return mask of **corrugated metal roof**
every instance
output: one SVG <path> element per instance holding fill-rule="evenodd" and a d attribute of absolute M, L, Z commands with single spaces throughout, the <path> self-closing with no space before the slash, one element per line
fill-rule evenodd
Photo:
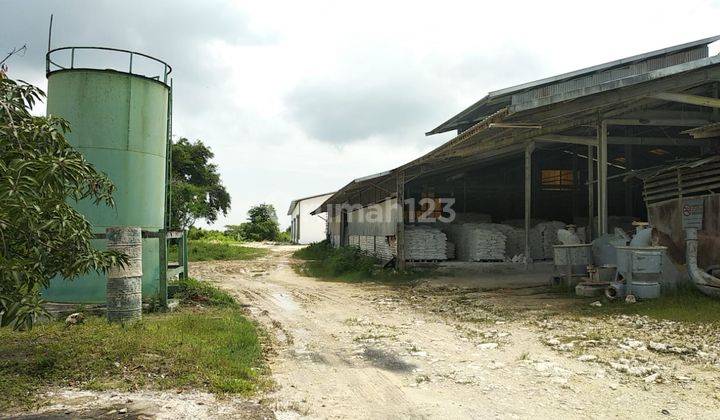
<path fill-rule="evenodd" d="M 353 180 L 325 201 L 313 214 L 324 212 L 326 205 L 343 203 L 351 199 L 355 203 L 369 204 L 373 201 L 357 196 L 359 192 L 372 186 L 382 184 L 384 190 L 395 190 L 394 177 L 398 171 L 415 171 L 426 172 L 453 165 L 479 162 L 522 152 L 525 144 L 534 137 L 559 132 L 586 124 L 596 123 L 599 111 L 609 119 L 630 111 L 640 104 L 647 104 L 647 93 L 665 90 L 669 85 L 674 89 L 685 89 L 716 80 L 720 75 L 720 55 L 660 68 L 643 73 L 546 97 L 535 99 L 536 104 L 526 104 L 526 108 L 510 110 L 510 105 L 500 109 L 480 121 L 469 125 L 467 129 L 452 139 L 428 153 L 395 169 Z M 538 123 L 543 129 L 519 130 L 490 127 L 494 123 L 529 122 Z M 394 192 L 389 192 L 387 196 L 393 196 Z"/>
<path fill-rule="evenodd" d="M 330 195 L 335 194 L 335 192 L 329 192 L 327 193 L 319 194 L 311 196 L 295 199 L 291 201 L 287 215 L 291 215 L 292 212 L 296 204 L 301 201 L 315 198 Z"/>
<path fill-rule="evenodd" d="M 520 104 L 550 95 L 579 89 L 638 74 L 703 58 L 708 56 L 707 45 L 720 39 L 720 35 L 719 35 L 636 55 L 558 75 L 498 90 L 492 92 L 474 104 L 427 133 L 426 135 L 435 134 L 469 126 L 483 117 L 505 106 Z"/>

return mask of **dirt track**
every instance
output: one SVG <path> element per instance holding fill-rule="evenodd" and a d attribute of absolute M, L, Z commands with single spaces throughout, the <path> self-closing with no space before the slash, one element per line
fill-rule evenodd
<path fill-rule="evenodd" d="M 193 273 L 235 293 L 272 335 L 275 351 L 270 363 L 276 387 L 263 402 L 279 418 L 529 418 L 698 417 L 719 418 L 717 354 L 704 365 L 691 357 L 649 351 L 645 343 L 634 339 L 635 326 L 613 339 L 596 339 L 595 323 L 548 316 L 542 299 L 525 298 L 503 308 L 501 295 L 474 290 L 439 286 L 443 280 L 434 280 L 422 286 L 393 288 L 381 285 L 336 283 L 298 276 L 288 264 L 292 247 L 274 247 L 271 256 L 255 262 L 219 262 L 193 265 Z"/>
<path fill-rule="evenodd" d="M 192 275 L 213 282 L 235 294 L 270 334 L 269 362 L 275 387 L 268 393 L 249 400 L 237 397 L 220 398 L 203 392 L 100 392 L 69 389 L 54 390 L 49 396 L 50 405 L 25 418 L 281 418 L 720 418 L 720 331 L 714 326 L 701 326 L 655 321 L 639 317 L 583 318 L 568 315 L 567 305 L 577 301 L 546 294 L 527 275 L 437 278 L 411 286 L 336 283 L 298 276 L 289 264 L 293 247 L 270 247 L 271 255 L 255 261 L 193 263 Z M 486 290 L 477 286 L 504 284 L 531 284 L 524 288 Z"/>

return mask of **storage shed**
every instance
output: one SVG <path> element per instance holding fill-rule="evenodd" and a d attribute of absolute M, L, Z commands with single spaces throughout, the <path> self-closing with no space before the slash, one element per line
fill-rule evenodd
<path fill-rule="evenodd" d="M 504 247 L 521 248 L 523 255 L 513 261 L 529 263 L 533 260 L 549 258 L 545 252 L 548 233 L 567 223 L 582 226 L 587 240 L 606 233 L 616 226 L 626 227 L 634 220 L 648 220 L 648 209 L 642 196 L 642 182 L 632 175 L 644 169 L 717 154 L 718 123 L 720 119 L 720 56 L 709 56 L 709 44 L 720 40 L 720 35 L 622 59 L 492 92 L 427 134 L 457 130 L 457 136 L 428 153 L 397 168 L 373 176 L 353 180 L 323 203 L 314 213 L 331 212 L 330 234 L 340 236 L 336 244 L 349 244 L 354 211 L 394 199 L 398 213 L 391 234 L 397 245 L 396 258 L 399 266 L 406 264 L 405 231 L 414 225 L 423 224 L 447 230 L 445 225 L 461 222 L 477 224 L 488 238 L 498 230 L 505 239 L 495 241 Z"/>
<path fill-rule="evenodd" d="M 319 242 L 327 238 L 327 220 L 325 216 L 319 215 L 312 215 L 311 212 L 315 209 L 334 193 L 326 193 L 318 195 L 297 199 L 292 201 L 287 214 L 291 217 L 291 221 L 290 230 L 293 243 L 300 244 L 309 244 L 315 242 Z"/>

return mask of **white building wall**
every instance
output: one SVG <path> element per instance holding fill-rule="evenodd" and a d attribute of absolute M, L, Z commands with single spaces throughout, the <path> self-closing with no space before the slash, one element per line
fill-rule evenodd
<path fill-rule="evenodd" d="M 326 239 L 327 223 L 326 221 L 327 213 L 323 213 L 318 215 L 312 215 L 309 213 L 318 208 L 331 194 L 315 197 L 298 201 L 291 215 L 296 222 L 290 226 L 294 226 L 293 238 L 294 242 L 301 244 L 308 244 Z"/>

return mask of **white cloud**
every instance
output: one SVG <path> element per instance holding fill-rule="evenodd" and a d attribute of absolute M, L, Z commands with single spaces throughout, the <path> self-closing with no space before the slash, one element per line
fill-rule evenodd
<path fill-rule="evenodd" d="M 251 205 L 263 202 L 275 204 L 284 226 L 289 221 L 283 216 L 291 199 L 337 189 L 353 178 L 388 169 L 411 160 L 449 136 L 426 137 L 422 134 L 474 102 L 488 91 L 659 48 L 713 35 L 720 4 L 710 1 L 605 2 L 601 5 L 573 1 L 481 2 L 366 1 L 362 2 L 311 1 L 114 2 L 0 0 L 0 51 L 28 42 L 29 54 L 11 62 L 11 75 L 44 85 L 44 55 L 48 14 L 56 13 L 55 45 L 106 45 L 143 51 L 167 60 L 175 68 L 175 134 L 204 141 L 214 149 L 222 176 L 233 198 L 232 214 L 215 224 L 240 223 Z"/>

